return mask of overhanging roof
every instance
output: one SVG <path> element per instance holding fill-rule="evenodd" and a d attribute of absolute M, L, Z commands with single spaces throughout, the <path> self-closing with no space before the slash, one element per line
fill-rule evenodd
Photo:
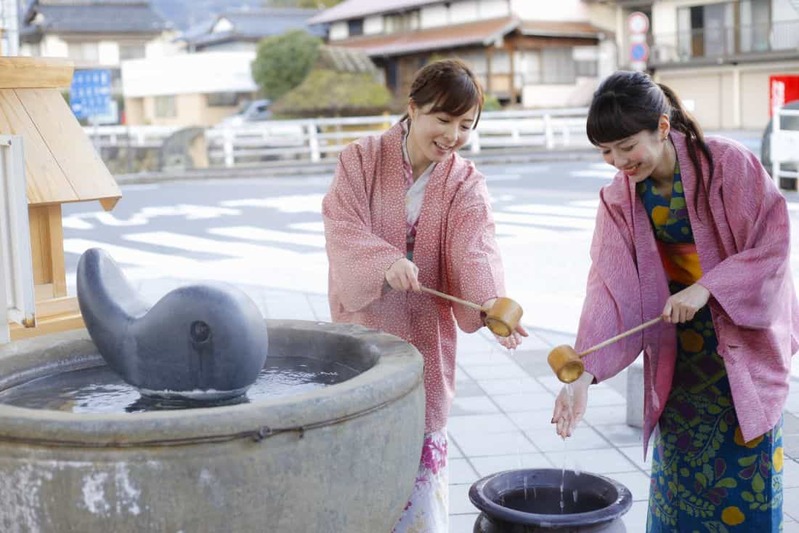
<path fill-rule="evenodd" d="M 337 5 L 325 10 L 308 21 L 309 24 L 319 24 L 364 17 L 377 14 L 398 12 L 433 4 L 444 3 L 445 0 L 345 0 Z"/>
<path fill-rule="evenodd" d="M 350 39 L 330 42 L 331 45 L 359 48 L 363 50 L 370 56 L 394 56 L 423 51 L 431 51 L 477 45 L 487 46 L 518 27 L 519 21 L 511 16 L 494 19 L 465 24 L 431 28 L 417 31 L 383 35 L 357 37 Z"/>
<path fill-rule="evenodd" d="M 542 21 L 526 20 L 521 22 L 518 30 L 522 35 L 540 37 L 552 37 L 593 38 L 597 38 L 608 32 L 587 22 L 569 21 Z"/>

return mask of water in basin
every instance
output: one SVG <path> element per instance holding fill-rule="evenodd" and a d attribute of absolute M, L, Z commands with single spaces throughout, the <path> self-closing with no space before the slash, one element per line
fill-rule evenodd
<path fill-rule="evenodd" d="M 0 391 L 0 403 L 18 407 L 80 413 L 120 413 L 210 406 L 208 401 L 192 403 L 184 400 L 179 402 L 146 398 L 142 398 L 137 389 L 125 382 L 105 364 L 98 366 L 54 373 L 17 384 Z M 300 394 L 312 390 L 343 382 L 357 375 L 360 371 L 339 362 L 298 356 L 286 357 L 270 356 L 253 384 L 243 397 L 215 404 L 246 403 L 279 396 Z"/>

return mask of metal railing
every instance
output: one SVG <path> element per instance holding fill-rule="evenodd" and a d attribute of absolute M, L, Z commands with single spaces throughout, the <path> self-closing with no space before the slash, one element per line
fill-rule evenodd
<path fill-rule="evenodd" d="M 292 120 L 271 120 L 235 126 L 219 126 L 205 129 L 204 137 L 209 166 L 232 167 L 257 164 L 264 161 L 282 159 L 305 160 L 315 162 L 335 156 L 351 142 L 364 136 L 376 134 L 386 130 L 400 119 L 400 115 L 382 115 L 378 116 L 327 118 Z M 469 143 L 463 148 L 474 154 L 489 151 L 521 149 L 534 149 L 551 150 L 561 148 L 590 146 L 585 133 L 586 108 L 564 108 L 566 109 L 483 112 L 478 129 L 472 132 Z M 98 126 L 84 128 L 97 147 L 122 146 L 145 148 L 161 146 L 178 128 L 153 126 Z"/>
<path fill-rule="evenodd" d="M 659 33 L 654 35 L 652 46 L 653 54 L 649 63 L 656 64 L 683 62 L 730 57 L 743 57 L 747 55 L 764 54 L 799 50 L 799 20 L 793 21 L 781 21 L 764 24 L 741 25 L 680 31 L 676 33 Z"/>

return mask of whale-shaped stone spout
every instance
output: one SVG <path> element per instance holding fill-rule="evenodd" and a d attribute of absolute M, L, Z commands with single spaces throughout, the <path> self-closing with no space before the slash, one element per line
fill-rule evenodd
<path fill-rule="evenodd" d="M 81 256 L 77 271 L 77 293 L 80 309 L 88 332 L 104 360 L 124 381 L 137 388 L 143 396 L 209 401 L 226 399 L 243 395 L 257 378 L 267 359 L 268 337 L 265 323 L 258 307 L 244 292 L 234 286 L 220 283 L 207 283 L 183 286 L 167 293 L 151 308 L 141 299 L 109 254 L 101 248 L 91 248 Z"/>

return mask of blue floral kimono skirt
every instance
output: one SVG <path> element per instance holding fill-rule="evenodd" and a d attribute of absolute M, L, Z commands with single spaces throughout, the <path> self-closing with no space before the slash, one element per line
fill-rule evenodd
<path fill-rule="evenodd" d="M 705 305 L 690 322 L 677 325 L 678 352 L 672 388 L 663 413 L 659 420 L 652 459 L 647 533 L 738 532 L 777 532 L 782 530 L 782 470 L 783 464 L 782 421 L 766 434 L 744 443 L 733 405 L 730 386 L 723 360 L 717 353 L 717 340 L 709 308 Z M 648 212 L 673 294 L 696 282 L 702 274 L 687 211 L 680 173 L 677 167 L 670 200 L 654 190 L 650 178 L 638 185 L 638 192 Z"/>

